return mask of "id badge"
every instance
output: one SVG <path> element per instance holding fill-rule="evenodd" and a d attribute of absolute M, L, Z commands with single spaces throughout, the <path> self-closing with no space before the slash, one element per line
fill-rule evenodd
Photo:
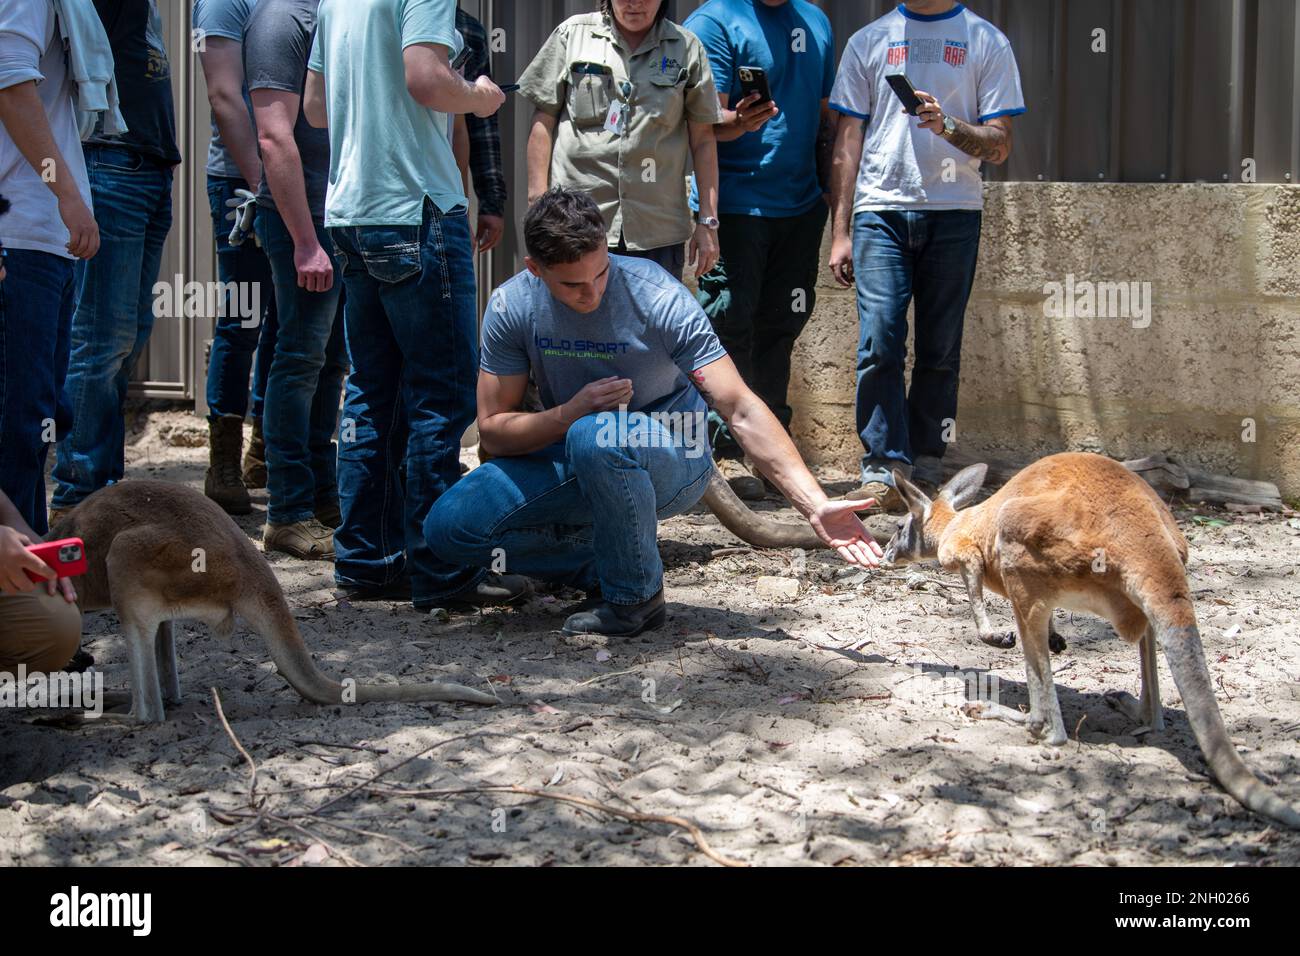
<path fill-rule="evenodd" d="M 623 101 L 612 104 L 604 126 L 605 131 L 621 136 L 625 133 L 627 125 L 628 107 Z"/>

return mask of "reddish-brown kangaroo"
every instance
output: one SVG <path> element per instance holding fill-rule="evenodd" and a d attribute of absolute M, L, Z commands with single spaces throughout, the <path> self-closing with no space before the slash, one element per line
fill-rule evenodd
<path fill-rule="evenodd" d="M 910 512 L 886 550 L 886 561 L 906 562 L 938 559 L 945 569 L 960 572 L 966 584 L 981 640 L 1001 645 L 984 606 L 984 588 L 1010 599 L 1026 664 L 1029 713 L 1025 714 L 994 703 L 968 703 L 967 713 L 1025 724 L 1033 735 L 1054 746 L 1067 740 L 1051 669 L 1049 634 L 1055 608 L 1092 613 L 1109 621 L 1122 639 L 1139 644 L 1142 681 L 1140 702 L 1125 694 L 1110 695 L 1107 700 L 1154 731 L 1164 728 L 1158 685 L 1156 647 L 1162 648 L 1197 740 L 1215 777 L 1236 800 L 1259 814 L 1292 827 L 1300 827 L 1300 815 L 1252 774 L 1232 745 L 1215 699 L 1185 572 L 1189 546 L 1168 509 L 1148 484 L 1117 462 L 1099 455 L 1070 453 L 1048 457 L 1028 467 L 980 505 L 965 508 L 980 492 L 988 467 L 978 464 L 956 474 L 933 501 L 896 471 L 896 484 Z"/>
<path fill-rule="evenodd" d="M 164 703 L 179 703 L 180 689 L 174 646 L 173 620 L 193 620 L 209 624 L 221 636 L 231 635 L 237 616 L 262 636 L 281 675 L 303 698 L 319 704 L 364 703 L 374 701 L 456 701 L 495 705 L 494 696 L 457 684 L 355 685 L 355 694 L 344 695 L 345 687 L 317 670 L 276 578 L 264 557 L 224 511 L 203 495 L 184 486 L 156 481 L 127 481 L 95 492 L 52 528 L 47 540 L 79 537 L 84 541 L 90 570 L 76 581 L 82 610 L 115 609 L 131 651 L 131 716 L 144 723 L 165 720 Z"/>

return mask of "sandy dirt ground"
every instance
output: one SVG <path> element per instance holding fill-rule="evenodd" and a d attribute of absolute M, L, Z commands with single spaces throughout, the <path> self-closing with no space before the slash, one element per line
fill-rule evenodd
<path fill-rule="evenodd" d="M 362 680 L 457 679 L 499 694 L 500 706 L 394 704 L 322 708 L 305 703 L 277 676 L 260 639 L 242 627 L 230 642 L 190 624 L 177 637 L 185 701 L 158 727 L 75 721 L 50 712 L 0 710 L 0 864 L 290 865 L 463 864 L 477 865 L 712 864 L 680 825 L 635 821 L 549 797 L 578 797 L 633 814 L 671 815 L 697 825 L 718 855 L 750 864 L 1085 864 L 1297 865 L 1300 835 L 1271 827 L 1238 806 L 1209 779 L 1164 661 L 1160 661 L 1166 731 L 1135 735 L 1133 722 L 1105 703 L 1108 690 L 1139 691 L 1138 653 L 1096 619 L 1061 614 L 1056 625 L 1070 645 L 1053 663 L 1070 742 L 1058 750 L 1035 745 L 1021 727 L 964 717 L 961 702 L 992 691 L 1008 706 L 1026 705 L 1022 656 L 978 643 L 961 583 L 936 568 L 861 572 L 828 555 L 745 550 L 707 514 L 696 511 L 661 526 L 671 616 L 665 629 L 630 640 L 576 639 L 558 632 L 571 593 L 538 595 L 519 608 L 439 618 L 396 604 L 351 605 L 334 599 L 330 565 L 270 558 L 321 669 Z M 1249 764 L 1300 805 L 1300 518 L 1178 511 L 1192 546 L 1191 580 L 1210 664 L 1229 730 Z M 127 474 L 203 486 L 205 429 L 188 413 L 134 412 Z M 126 690 L 129 664 L 112 613 L 88 616 L 86 643 L 110 689 Z M 217 687 L 231 727 L 255 764 L 258 813 L 250 812 L 249 767 L 221 726 L 210 690 Z M 266 496 L 258 492 L 256 513 L 239 524 L 259 540 Z M 846 490 L 848 474 L 821 474 L 831 491 Z M 996 601 L 994 619 L 1012 627 L 1008 607 Z"/>

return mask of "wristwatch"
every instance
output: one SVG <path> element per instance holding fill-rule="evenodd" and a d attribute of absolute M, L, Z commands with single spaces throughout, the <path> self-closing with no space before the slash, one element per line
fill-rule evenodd
<path fill-rule="evenodd" d="M 709 216 L 710 217 L 697 217 L 698 224 L 710 229 L 717 230 L 720 226 L 720 221 L 718 218 Z"/>
<path fill-rule="evenodd" d="M 952 134 L 956 131 L 956 121 L 950 116 L 945 113 L 941 135 L 945 138 L 951 138 Z"/>

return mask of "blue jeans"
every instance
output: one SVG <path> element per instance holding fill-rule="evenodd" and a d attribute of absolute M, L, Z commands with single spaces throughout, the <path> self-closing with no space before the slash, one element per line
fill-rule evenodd
<path fill-rule="evenodd" d="M 224 218 L 230 212 L 225 203 L 235 197 L 236 189 L 248 189 L 244 180 L 208 175 L 208 193 L 215 236 L 219 279 L 222 284 L 247 284 L 258 288 L 263 311 L 256 324 L 246 325 L 246 319 L 227 307 L 225 316 L 218 316 L 210 353 L 206 395 L 210 419 L 232 414 L 243 419 L 249 410 L 249 377 L 252 370 L 252 417 L 263 418 L 265 388 L 275 350 L 277 319 L 272 273 L 266 255 L 251 238 L 238 247 L 231 246 L 228 238 L 232 224 Z"/>
<path fill-rule="evenodd" d="M 336 276 L 329 292 L 314 293 L 298 287 L 293 238 L 278 213 L 267 207 L 259 207 L 255 226 L 270 265 L 274 283 L 278 323 L 274 356 L 267 382 L 263 422 L 268 476 L 268 523 L 276 525 L 296 523 L 313 517 L 317 503 L 333 502 L 337 489 L 337 449 L 333 440 L 337 428 L 340 399 L 347 368 L 342 319 L 344 297 L 338 260 L 331 257 Z M 323 225 L 316 223 L 317 238 L 328 254 L 333 247 Z"/>
<path fill-rule="evenodd" d="M 348 294 L 345 323 L 353 371 L 346 390 L 344 421 L 355 432 L 339 448 L 339 483 L 342 524 L 335 534 L 336 578 L 341 584 L 382 585 L 397 579 L 409 566 L 415 607 L 430 607 L 477 584 L 483 572 L 439 560 L 427 545 L 422 530 L 429 509 L 459 478 L 460 439 L 475 417 L 478 353 L 475 279 L 469 226 L 463 206 L 444 215 L 427 200 L 422 225 L 335 228 L 331 231 L 338 250 Z"/>
<path fill-rule="evenodd" d="M 67 431 L 72 414 L 61 396 L 69 363 L 71 324 L 75 301 L 75 261 L 45 252 L 7 249 L 7 277 L 0 284 L 0 489 L 8 496 L 29 526 L 41 536 L 48 530 L 44 473 L 50 442 Z"/>
<path fill-rule="evenodd" d="M 862 462 L 863 480 L 894 484 L 890 470 L 896 466 L 909 475 L 917 456 L 944 456 L 946 421 L 956 419 L 964 315 L 975 273 L 982 217 L 979 211 L 947 211 L 865 211 L 854 216 L 853 247 L 860 329 L 857 367 L 856 424 L 865 452 Z M 915 303 L 916 353 L 910 392 L 905 381 L 909 302 Z"/>
<path fill-rule="evenodd" d="M 657 522 L 694 507 L 706 491 L 713 461 L 706 445 L 695 449 L 680 447 L 656 421 L 636 412 L 627 415 L 628 429 L 653 433 L 653 440 L 622 444 L 603 439 L 601 434 L 618 413 L 606 412 L 581 418 L 569 430 L 564 441 L 528 456 L 493 459 L 471 472 L 437 502 L 425 522 L 424 533 L 435 553 L 447 562 L 488 568 L 504 559 L 505 570 L 589 590 L 598 583 L 604 600 L 614 604 L 639 605 L 662 589 L 663 567 L 657 544 Z"/>
<path fill-rule="evenodd" d="M 72 323 L 70 364 L 64 392 L 74 417 L 70 433 L 60 438 L 54 472 L 56 487 L 53 503 L 56 508 L 71 508 L 95 491 L 123 477 L 125 428 L 123 408 L 132 371 L 153 330 L 155 291 L 164 244 L 172 224 L 172 169 L 157 165 L 130 149 L 87 145 L 85 155 L 101 246 L 96 257 L 78 265 L 78 302 Z"/>

